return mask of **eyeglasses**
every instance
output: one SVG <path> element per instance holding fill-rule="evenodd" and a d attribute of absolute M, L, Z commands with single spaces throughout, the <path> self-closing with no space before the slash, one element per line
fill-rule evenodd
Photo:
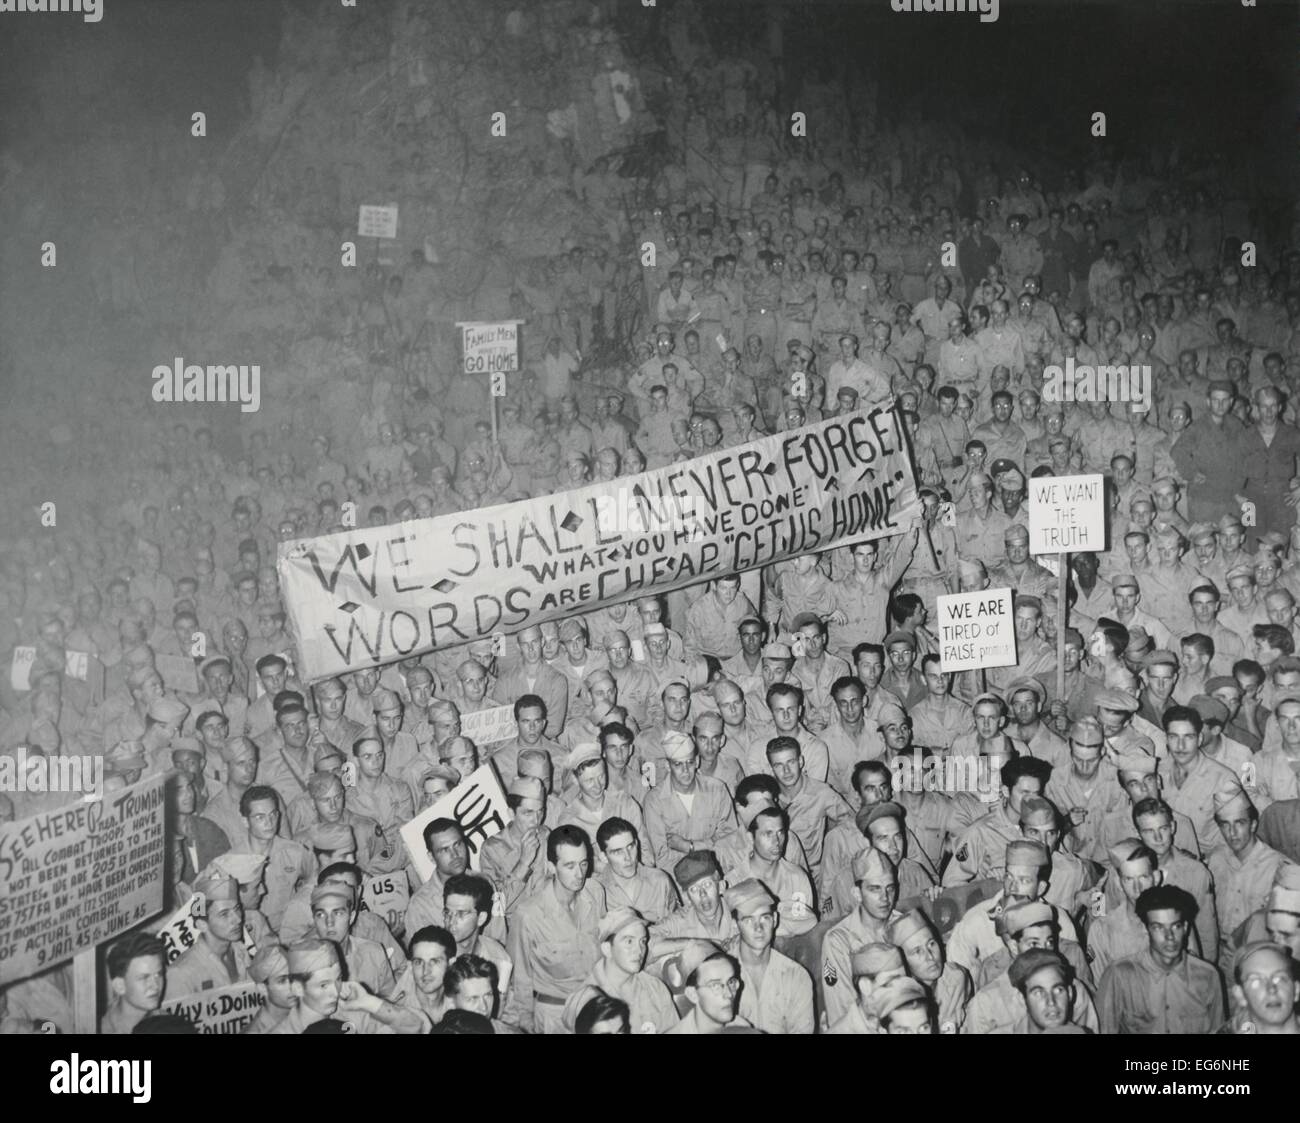
<path fill-rule="evenodd" d="M 1247 988 L 1256 989 L 1264 988 L 1282 990 L 1292 983 L 1292 975 L 1288 970 L 1282 970 L 1270 976 L 1253 973 L 1245 977 L 1244 984 Z"/>
<path fill-rule="evenodd" d="M 712 991 L 716 994 L 729 993 L 734 993 L 740 988 L 740 981 L 737 977 L 733 976 L 725 980 L 714 980 L 698 984 L 698 989 Z"/>

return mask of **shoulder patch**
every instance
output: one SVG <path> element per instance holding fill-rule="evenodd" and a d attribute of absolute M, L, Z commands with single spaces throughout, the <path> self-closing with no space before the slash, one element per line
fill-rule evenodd
<path fill-rule="evenodd" d="M 824 964 L 824 971 L 823 978 L 826 986 L 833 987 L 838 981 L 838 973 L 834 964 L 828 961 Z"/>

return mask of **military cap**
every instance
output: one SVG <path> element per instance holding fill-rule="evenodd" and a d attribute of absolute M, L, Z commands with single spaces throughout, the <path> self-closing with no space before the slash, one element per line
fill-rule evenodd
<path fill-rule="evenodd" d="M 1118 712 L 1131 713 L 1137 712 L 1140 707 L 1139 701 L 1131 694 L 1117 688 L 1105 688 L 1094 695 L 1095 705 L 1100 708 Z"/>
<path fill-rule="evenodd" d="M 601 920 L 598 927 L 598 941 L 602 943 L 615 937 L 624 929 L 634 924 L 646 925 L 647 923 L 641 913 L 630 907 L 620 906 L 609 910 Z"/>
<path fill-rule="evenodd" d="M 693 850 L 681 858 L 673 868 L 673 877 L 683 892 L 697 882 L 709 876 L 721 882 L 723 874 L 715 853 L 711 850 Z"/>
<path fill-rule="evenodd" d="M 559 630 L 559 636 L 562 641 L 567 641 L 578 637 L 586 638 L 586 630 L 581 621 L 575 618 L 567 618 L 562 623 Z"/>
<path fill-rule="evenodd" d="M 146 711 L 148 717 L 162 724 L 181 724 L 190 712 L 189 707 L 174 697 L 163 696 L 150 703 Z"/>
<path fill-rule="evenodd" d="M 206 746 L 196 738 L 185 736 L 179 736 L 172 740 L 169 751 L 173 758 L 178 754 L 187 752 L 195 754 L 206 759 L 207 751 Z"/>
<path fill-rule="evenodd" d="M 1231 514 L 1223 514 L 1216 523 L 1219 532 L 1221 533 L 1235 529 L 1240 530 L 1244 530 L 1243 524 L 1238 516 Z"/>
<path fill-rule="evenodd" d="M 1206 693 L 1212 695 L 1218 690 L 1230 688 L 1234 689 L 1240 694 L 1241 688 L 1235 677 L 1228 675 L 1217 675 L 1206 680 L 1205 685 Z"/>
<path fill-rule="evenodd" d="M 546 796 L 545 788 L 541 781 L 534 777 L 519 776 L 515 778 L 509 785 L 507 794 L 523 799 L 531 799 L 539 802 L 544 800 Z M 454 769 L 444 769 L 442 771 L 454 773 Z M 459 774 L 456 773 L 455 783 L 459 783 Z"/>
<path fill-rule="evenodd" d="M 892 702 L 885 702 L 879 708 L 877 714 L 877 722 L 880 728 L 893 724 L 902 724 L 909 720 L 907 713 L 901 706 Z"/>
<path fill-rule="evenodd" d="M 267 856 L 243 852 L 229 851 L 210 862 L 210 868 L 219 871 L 235 879 L 240 886 L 250 886 L 256 884 L 261 878 L 267 862 Z"/>
<path fill-rule="evenodd" d="M 1177 654 L 1166 649 L 1159 649 L 1147 654 L 1142 661 L 1146 667 L 1161 665 L 1171 666 L 1177 668 L 1181 665 Z"/>
<path fill-rule="evenodd" d="M 1042 843 L 1028 839 L 1016 839 L 1007 844 L 1004 863 L 1007 868 L 1029 868 L 1037 870 L 1049 865 L 1050 857 L 1046 848 Z"/>
<path fill-rule="evenodd" d="M 914 908 L 906 912 L 891 923 L 888 929 L 889 938 L 892 944 L 900 948 L 909 940 L 915 936 L 923 933 L 930 937 L 934 934 L 933 929 L 923 913 L 918 909 Z"/>
<path fill-rule="evenodd" d="M 1040 705 L 1045 703 L 1047 695 L 1046 690 L 1042 683 L 1032 677 L 1025 676 L 1016 679 L 1008 686 L 1005 693 L 1009 702 L 1016 694 L 1026 690 L 1031 691 L 1036 697 Z"/>
<path fill-rule="evenodd" d="M 865 977 L 875 980 L 890 972 L 902 975 L 905 971 L 904 959 L 898 946 L 878 942 L 874 942 L 861 947 L 850 954 L 850 970 L 854 979 Z"/>
<path fill-rule="evenodd" d="M 1055 914 L 1051 905 L 1040 899 L 1012 905 L 1004 909 L 1000 917 L 1004 932 L 1014 938 L 1026 929 L 1038 925 L 1055 923 Z"/>
<path fill-rule="evenodd" d="M 810 626 L 821 626 L 822 622 L 820 617 L 813 613 L 807 612 L 797 614 L 792 623 L 791 628 L 792 632 L 799 632 L 803 627 Z"/>
<path fill-rule="evenodd" d="M 309 833 L 309 843 L 314 850 L 338 852 L 355 851 L 356 847 L 355 835 L 352 827 L 344 823 L 325 823 L 321 822 L 312 827 Z"/>
<path fill-rule="evenodd" d="M 746 878 L 725 891 L 724 898 L 728 909 L 742 917 L 751 915 L 766 907 L 775 905 L 775 900 L 770 892 L 762 882 L 754 878 Z"/>
<path fill-rule="evenodd" d="M 344 902 L 350 910 L 356 903 L 356 896 L 351 886 L 347 883 L 330 881 L 316 886 L 312 890 L 310 897 L 312 909 L 326 900 L 336 899 Z"/>
<path fill-rule="evenodd" d="M 870 805 L 864 805 L 857 814 L 861 817 L 861 822 L 855 817 L 859 830 L 864 832 L 874 822 L 881 819 L 893 819 L 901 825 L 906 823 L 906 810 L 899 804 L 891 799 Z"/>
<path fill-rule="evenodd" d="M 308 976 L 317 971 L 337 966 L 339 962 L 336 947 L 332 942 L 316 938 L 308 938 L 289 946 L 286 953 L 290 973 L 294 975 Z"/>
<path fill-rule="evenodd" d="M 603 759 L 602 750 L 599 744 L 592 742 L 584 742 L 575 745 L 570 751 L 564 762 L 565 767 L 568 771 L 576 773 L 582 766 L 593 761 L 599 761 Z M 664 735 L 666 740 L 668 735 Z"/>
<path fill-rule="evenodd" d="M 1203 693 L 1190 698 L 1189 706 L 1197 711 L 1205 723 L 1213 722 L 1223 726 L 1227 724 L 1229 719 L 1229 711 L 1227 706 L 1219 700 Z"/>
<path fill-rule="evenodd" d="M 1014 988 L 1019 989 L 1036 973 L 1048 967 L 1055 967 L 1061 974 L 1063 978 L 1070 978 L 1071 970 L 1067 962 L 1059 952 L 1045 948 L 1029 949 L 1017 956 L 1008 969 L 1008 978 Z"/>
<path fill-rule="evenodd" d="M 106 770 L 118 774 L 122 774 L 143 769 L 147 763 L 143 745 L 139 740 L 119 741 L 107 751 L 104 756 Z"/>
<path fill-rule="evenodd" d="M 1108 857 L 1114 869 L 1122 876 L 1136 876 L 1135 872 L 1126 868 L 1132 863 L 1140 862 L 1142 859 L 1135 859 L 1131 857 L 1137 849 L 1144 845 L 1139 838 L 1128 837 L 1117 842 L 1108 849 Z"/>
<path fill-rule="evenodd" d="M 1136 577 L 1131 574 L 1121 574 L 1112 578 L 1111 583 L 1112 590 L 1116 590 L 1124 588 L 1129 588 L 1140 589 L 1139 583 Z"/>
<path fill-rule="evenodd" d="M 309 776 L 307 782 L 307 792 L 314 799 L 324 798 L 336 785 L 342 786 L 342 780 L 335 773 L 327 771 L 316 771 Z"/>
<path fill-rule="evenodd" d="M 896 875 L 894 864 L 888 856 L 873 847 L 868 847 L 855 854 L 851 862 L 851 872 L 855 882 L 860 882 L 869 877 L 881 877 L 887 874 Z"/>
<path fill-rule="evenodd" d="M 777 643 L 773 642 L 764 645 L 760 652 L 763 659 L 782 660 L 793 660 L 793 653 L 789 645 L 782 643 Z"/>
<path fill-rule="evenodd" d="M 901 1007 L 919 1001 L 926 1001 L 928 993 L 923 985 L 914 979 L 905 976 L 891 979 L 875 987 L 866 1000 L 865 1008 L 868 1014 L 882 1021 Z"/>
<path fill-rule="evenodd" d="M 205 902 L 222 901 L 237 901 L 239 897 L 239 883 L 231 876 L 214 867 L 210 866 L 197 877 L 193 885 L 193 890 L 196 895 L 201 895 Z"/>
<path fill-rule="evenodd" d="M 371 695 L 371 708 L 374 713 L 388 712 L 401 709 L 402 705 L 400 698 L 395 692 L 383 687 L 377 687 Z"/>
<path fill-rule="evenodd" d="M 1119 773 L 1128 773 L 1136 775 L 1152 775 L 1158 771 L 1159 761 L 1154 756 L 1139 752 L 1119 753 L 1115 759 L 1115 767 Z"/>
<path fill-rule="evenodd" d="M 1229 585 L 1234 579 L 1245 578 L 1249 578 L 1251 582 L 1255 582 L 1254 569 L 1252 564 L 1242 563 L 1232 567 L 1227 573 L 1225 578 Z"/>
<path fill-rule="evenodd" d="M 666 758 L 671 761 L 684 762 L 691 759 L 696 750 L 695 745 L 691 737 L 684 733 L 671 731 L 663 735 L 661 742 L 661 747 Z"/>
<path fill-rule="evenodd" d="M 915 651 L 917 646 L 915 635 L 907 629 L 895 629 L 885 637 L 884 645 L 886 649 L 896 645 L 906 645 Z"/>
<path fill-rule="evenodd" d="M 1235 786 L 1231 788 L 1223 787 L 1213 793 L 1213 809 L 1216 817 L 1222 812 L 1236 812 L 1246 810 L 1253 805 L 1248 795 L 1239 787 Z"/>
<path fill-rule="evenodd" d="M 265 942 L 260 945 L 257 953 L 248 967 L 249 976 L 256 982 L 264 983 L 277 976 L 289 973 L 289 962 L 284 948 L 279 943 Z"/>
<path fill-rule="evenodd" d="M 1094 718 L 1086 717 L 1077 720 L 1070 726 L 1069 737 L 1071 741 L 1084 746 L 1103 745 L 1105 738 L 1100 723 Z"/>
<path fill-rule="evenodd" d="M 207 671 L 215 667 L 223 665 L 230 670 L 232 666 L 230 658 L 223 654 L 217 653 L 208 657 L 201 662 L 198 669 L 200 675 L 206 675 Z"/>
<path fill-rule="evenodd" d="M 1188 527 L 1187 537 L 1190 542 L 1197 543 L 1215 539 L 1216 535 L 1215 527 L 1208 523 L 1202 522 L 1197 522 Z"/>

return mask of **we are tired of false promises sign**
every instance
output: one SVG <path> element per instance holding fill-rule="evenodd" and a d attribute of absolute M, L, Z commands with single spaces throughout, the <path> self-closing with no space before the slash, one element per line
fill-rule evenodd
<path fill-rule="evenodd" d="M 290 623 L 301 657 L 299 673 L 310 681 L 458 645 L 656 593 L 662 593 L 831 547 L 892 536 L 908 527 L 921 508 L 907 447 L 895 407 L 843 416 L 618 480 L 506 504 L 381 527 L 361 527 L 279 546 L 278 568 Z"/>
<path fill-rule="evenodd" d="M 1017 660 L 1012 591 L 1008 588 L 937 596 L 940 670 L 944 673 L 1015 665 Z"/>
<path fill-rule="evenodd" d="M 112 938 L 161 912 L 163 899 L 165 776 L 157 775 L 93 801 L 72 802 L 60 808 L 0 826 L 0 985 L 25 977 Z"/>
<path fill-rule="evenodd" d="M 1030 555 L 1087 552 L 1105 551 L 1105 489 L 1103 475 L 1096 474 L 1064 477 L 1042 477 L 1029 480 L 1029 515 Z"/>

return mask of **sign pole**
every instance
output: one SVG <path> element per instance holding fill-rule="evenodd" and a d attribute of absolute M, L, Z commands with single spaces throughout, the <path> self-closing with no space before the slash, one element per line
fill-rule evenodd
<path fill-rule="evenodd" d="M 1056 645 L 1057 651 L 1056 698 L 1063 701 L 1065 677 L 1064 658 L 1066 631 L 1067 601 L 1067 578 L 1070 554 L 1066 553 L 1058 554 L 1059 573 L 1058 580 L 1056 618 L 1057 641 Z"/>
<path fill-rule="evenodd" d="M 74 1032 L 78 1034 L 93 1034 L 98 1033 L 97 1010 L 96 949 L 93 945 L 73 956 L 73 1010 Z"/>

